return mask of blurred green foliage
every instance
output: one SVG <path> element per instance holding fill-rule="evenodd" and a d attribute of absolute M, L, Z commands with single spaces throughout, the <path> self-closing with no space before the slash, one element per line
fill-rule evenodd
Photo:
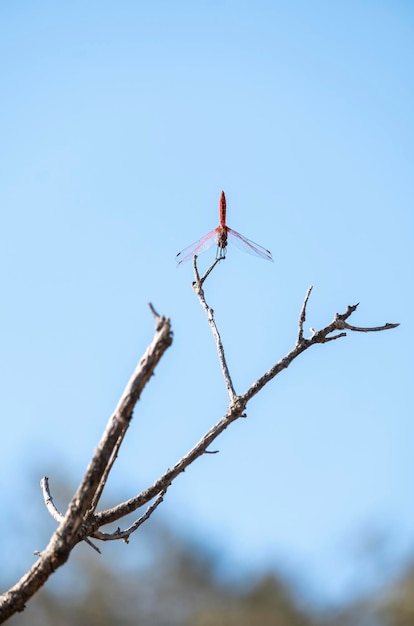
<path fill-rule="evenodd" d="M 293 582 L 288 584 L 275 573 L 264 572 L 261 577 L 229 584 L 217 572 L 216 563 L 220 558 L 220 554 L 207 554 L 190 542 L 153 523 L 141 529 L 148 541 L 149 552 L 156 544 L 155 557 L 144 565 L 124 564 L 122 556 L 122 545 L 117 543 L 114 547 L 120 558 L 108 558 L 107 544 L 103 545 L 103 555 L 99 556 L 84 544 L 78 548 L 65 568 L 55 574 L 59 579 L 56 584 L 49 581 L 28 604 L 26 611 L 9 619 L 11 626 L 257 626 L 414 626 L 414 567 L 388 589 L 337 611 L 321 611 L 303 602 Z M 136 550 L 136 546 L 130 545 L 127 550 Z"/>

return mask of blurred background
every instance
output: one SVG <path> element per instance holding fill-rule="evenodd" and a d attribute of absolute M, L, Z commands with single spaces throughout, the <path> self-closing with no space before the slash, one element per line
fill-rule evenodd
<path fill-rule="evenodd" d="M 193 292 L 191 263 L 176 269 L 174 255 L 217 225 L 220 190 L 226 190 L 229 226 L 273 252 L 274 265 L 232 248 L 206 284 L 206 296 L 216 315 L 236 390 L 239 394 L 294 346 L 301 306 L 308 286 L 314 284 L 305 329 L 323 327 L 350 304 L 361 302 L 350 322 L 365 327 L 400 321 L 400 328 L 383 333 L 355 334 L 306 352 L 249 404 L 247 418 L 232 425 L 214 445 L 221 453 L 200 458 L 170 489 L 163 504 L 128 544 L 102 545 L 102 557 L 83 544 L 20 615 L 9 620 L 15 624 L 320 624 L 413 624 L 414 555 L 412 333 L 414 98 L 414 4 L 405 0 L 345 3 L 212 0 L 195 2 L 39 2 L 0 3 L 0 184 L 2 305 L 0 315 L 0 388 L 2 408 L 0 522 L 1 586 L 5 590 L 29 568 L 56 526 L 43 505 L 38 481 L 47 474 L 58 508 L 65 510 L 127 380 L 152 337 L 154 324 L 147 303 L 171 319 L 175 339 L 141 398 L 101 506 L 111 506 L 145 488 L 192 447 L 226 410 L 227 397 L 209 327 Z M 214 248 L 199 258 L 204 270 L 214 257 Z"/>

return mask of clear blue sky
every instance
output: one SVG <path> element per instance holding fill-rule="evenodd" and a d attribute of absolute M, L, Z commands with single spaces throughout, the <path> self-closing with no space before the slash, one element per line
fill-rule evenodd
<path fill-rule="evenodd" d="M 247 419 L 235 424 L 217 444 L 221 454 L 202 458 L 175 483 L 158 515 L 208 545 L 218 547 L 225 568 L 252 571 L 279 564 L 308 583 L 316 594 L 333 601 L 362 591 L 414 551 L 414 433 L 412 381 L 414 89 L 414 5 L 409 1 L 320 2 L 237 1 L 178 2 L 2 2 L 0 9 L 0 184 L 2 305 L 0 313 L 1 473 L 1 510 L 21 511 L 16 494 L 37 486 L 41 475 L 63 473 L 75 488 L 117 399 L 154 330 L 147 302 L 172 319 L 174 342 L 141 400 L 111 484 L 127 497 L 146 485 L 186 452 L 225 411 L 227 399 L 208 325 L 191 289 L 192 265 L 175 269 L 174 254 L 217 225 L 219 192 L 226 190 L 230 226 L 273 251 L 274 265 L 232 249 L 207 285 L 207 297 L 215 310 L 237 390 L 241 392 L 294 345 L 299 311 L 308 285 L 314 284 L 306 325 L 321 328 L 349 304 L 362 303 L 352 321 L 365 326 L 400 321 L 401 328 L 383 334 L 357 335 L 308 351 L 250 404 Z M 365 559 L 370 544 L 379 536 L 376 559 L 387 565 L 378 573 Z M 2 517 L 2 530 L 11 538 L 16 531 L 11 513 Z M 213 249 L 199 261 L 205 267 L 214 254 Z M 128 549 L 140 551 L 138 536 Z"/>

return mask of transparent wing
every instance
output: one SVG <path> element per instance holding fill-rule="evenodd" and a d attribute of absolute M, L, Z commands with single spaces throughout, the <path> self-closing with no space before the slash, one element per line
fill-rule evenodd
<path fill-rule="evenodd" d="M 176 255 L 177 266 L 188 261 L 196 255 L 197 256 L 206 251 L 211 247 L 217 243 L 217 228 L 208 233 L 203 237 L 190 245 Z"/>
<path fill-rule="evenodd" d="M 243 251 L 267 260 L 273 262 L 272 255 L 270 251 L 255 243 L 249 240 L 237 232 L 230 228 L 228 228 L 228 241 L 236 246 Z"/>

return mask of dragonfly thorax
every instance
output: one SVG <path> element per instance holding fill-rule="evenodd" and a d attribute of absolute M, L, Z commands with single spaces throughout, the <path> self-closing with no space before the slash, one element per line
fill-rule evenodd
<path fill-rule="evenodd" d="M 218 226 L 216 230 L 217 234 L 217 244 L 218 248 L 223 249 L 227 247 L 228 236 L 228 232 L 227 227 Z"/>

